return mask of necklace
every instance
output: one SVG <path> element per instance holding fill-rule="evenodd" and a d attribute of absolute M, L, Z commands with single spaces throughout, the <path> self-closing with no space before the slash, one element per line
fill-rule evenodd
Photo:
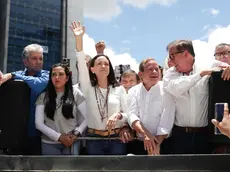
<path fill-rule="evenodd" d="M 108 97 L 110 88 L 108 86 L 105 98 L 99 87 L 97 86 L 95 86 L 95 95 L 96 99 L 99 112 L 101 117 L 101 119 L 102 123 L 104 119 L 107 118 L 108 118 Z"/>
<path fill-rule="evenodd" d="M 62 96 L 58 101 L 58 98 L 56 98 L 56 109 L 60 108 L 63 102 L 64 96 Z"/>

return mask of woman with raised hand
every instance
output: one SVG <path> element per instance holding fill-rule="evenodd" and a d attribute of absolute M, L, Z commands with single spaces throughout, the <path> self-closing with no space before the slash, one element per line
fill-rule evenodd
<path fill-rule="evenodd" d="M 76 42 L 76 47 L 79 72 L 80 89 L 81 89 L 86 97 L 87 107 L 88 112 L 87 116 L 88 124 L 88 130 L 87 137 L 98 137 L 102 140 L 87 140 L 88 155 L 119 155 L 126 154 L 126 145 L 119 140 L 112 139 L 110 141 L 109 138 L 119 137 L 120 130 L 125 126 L 126 117 L 125 113 L 127 108 L 126 101 L 126 92 L 124 88 L 117 83 L 112 65 L 107 55 L 101 54 L 96 55 L 90 62 L 89 70 L 87 67 L 85 60 L 85 55 L 83 51 L 83 36 L 85 32 L 85 28 L 81 24 L 80 22 L 73 22 L 70 27 L 73 32 Z"/>
<path fill-rule="evenodd" d="M 35 120 L 36 128 L 42 132 L 42 155 L 75 155 L 79 154 L 79 145 L 80 143 L 77 139 L 81 134 L 87 127 L 86 112 L 86 105 L 85 98 L 78 88 L 73 88 L 72 83 L 72 74 L 67 65 L 58 63 L 52 66 L 49 77 L 49 82 L 45 91 L 38 98 L 36 104 Z"/>

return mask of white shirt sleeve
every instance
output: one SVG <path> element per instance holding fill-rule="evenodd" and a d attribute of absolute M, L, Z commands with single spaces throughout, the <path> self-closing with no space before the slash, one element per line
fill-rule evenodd
<path fill-rule="evenodd" d="M 46 106 L 42 105 L 36 105 L 35 116 L 35 122 L 36 128 L 40 131 L 45 135 L 49 137 L 50 139 L 54 141 L 58 141 L 58 140 L 61 135 L 61 133 L 59 133 L 54 130 L 46 125 L 45 126 L 44 119 L 45 114 L 44 111 L 44 107 Z"/>
<path fill-rule="evenodd" d="M 169 135 L 174 124 L 175 116 L 175 103 L 173 99 L 172 95 L 166 92 L 164 92 L 163 97 L 163 112 L 160 121 L 157 131 L 157 135 Z"/>
<path fill-rule="evenodd" d="M 76 132 L 75 133 L 76 135 L 78 131 L 81 135 L 83 132 L 84 132 L 88 125 L 87 120 L 87 112 L 86 101 L 83 101 L 79 106 L 78 104 L 78 108 L 77 106 L 78 110 L 82 113 L 80 114 L 83 115 L 84 119 L 82 123 L 77 127 L 75 129 Z"/>
<path fill-rule="evenodd" d="M 83 51 L 79 52 L 76 51 L 76 55 L 78 63 L 79 76 L 80 90 L 82 91 L 83 95 L 87 97 L 89 88 L 90 88 L 91 84 L 89 76 L 89 71 L 86 63 L 85 56 L 84 52 Z"/>
<path fill-rule="evenodd" d="M 133 94 L 134 94 L 131 89 L 128 94 L 128 104 L 127 117 L 128 125 L 129 123 L 130 127 L 132 126 L 133 122 L 138 121 L 140 121 L 139 116 L 138 118 L 139 114 L 138 105 L 137 100 Z"/>
<path fill-rule="evenodd" d="M 127 94 L 125 88 L 122 86 L 120 86 L 121 91 L 120 92 L 120 111 L 122 115 L 122 117 L 121 121 L 125 123 L 126 121 L 127 123 Z"/>
<path fill-rule="evenodd" d="M 177 97 L 183 94 L 191 88 L 202 78 L 200 75 L 200 73 L 198 73 L 188 76 L 180 76 L 178 72 L 175 71 L 170 68 L 166 73 L 164 77 L 163 78 L 163 85 L 165 90 L 171 94 Z"/>

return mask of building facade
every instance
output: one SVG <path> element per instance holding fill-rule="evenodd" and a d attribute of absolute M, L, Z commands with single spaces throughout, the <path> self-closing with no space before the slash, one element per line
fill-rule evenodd
<path fill-rule="evenodd" d="M 63 59 L 76 59 L 74 51 L 74 40 L 70 34 L 72 34 L 69 28 L 70 22 L 75 20 L 79 21 L 83 21 L 83 4 L 81 0 L 11 0 L 0 0 L 0 15 L 1 21 L 4 21 L 2 26 L 0 26 L 0 70 L 7 72 L 24 69 L 22 61 L 22 52 L 24 47 L 29 44 L 36 43 L 44 47 L 44 69 L 48 69 L 55 63 L 59 62 Z M 73 60 L 71 60 L 71 64 L 74 64 Z"/>

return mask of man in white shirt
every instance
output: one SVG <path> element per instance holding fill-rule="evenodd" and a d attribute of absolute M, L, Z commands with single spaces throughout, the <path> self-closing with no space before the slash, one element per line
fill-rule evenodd
<path fill-rule="evenodd" d="M 171 153 L 186 154 L 196 154 L 211 153 L 211 150 L 209 142 L 210 136 L 212 133 L 209 132 L 207 127 L 208 123 L 208 77 L 212 72 L 212 67 L 227 65 L 217 61 L 211 62 L 209 70 L 202 70 L 202 66 L 198 66 L 201 64 L 196 64 L 194 51 L 193 46 L 191 41 L 187 40 L 178 40 L 173 42 L 168 45 L 169 57 L 175 65 L 175 67 L 169 69 L 165 74 L 163 80 L 164 89 L 173 96 L 173 98 L 176 104 L 176 109 L 174 126 L 172 132 L 171 139 L 171 144 L 172 148 Z M 229 67 L 227 67 L 223 74 L 223 79 L 229 79 Z"/>
<path fill-rule="evenodd" d="M 140 63 L 139 70 L 139 75 L 143 82 L 131 88 L 128 92 L 128 109 L 127 113 L 129 125 L 136 131 L 138 139 L 132 142 L 133 146 L 134 154 L 160 154 L 160 145 L 164 138 L 169 134 L 173 124 L 173 119 L 167 118 L 163 118 L 164 120 L 162 122 L 161 118 L 165 116 L 171 116 L 168 114 L 163 116 L 163 113 L 174 113 L 175 108 L 173 104 L 168 105 L 167 111 L 164 107 L 166 102 L 164 102 L 164 97 L 163 86 L 159 76 L 160 72 L 159 66 L 155 60 L 150 58 L 144 60 Z M 169 97 L 166 99 L 169 100 Z"/>

